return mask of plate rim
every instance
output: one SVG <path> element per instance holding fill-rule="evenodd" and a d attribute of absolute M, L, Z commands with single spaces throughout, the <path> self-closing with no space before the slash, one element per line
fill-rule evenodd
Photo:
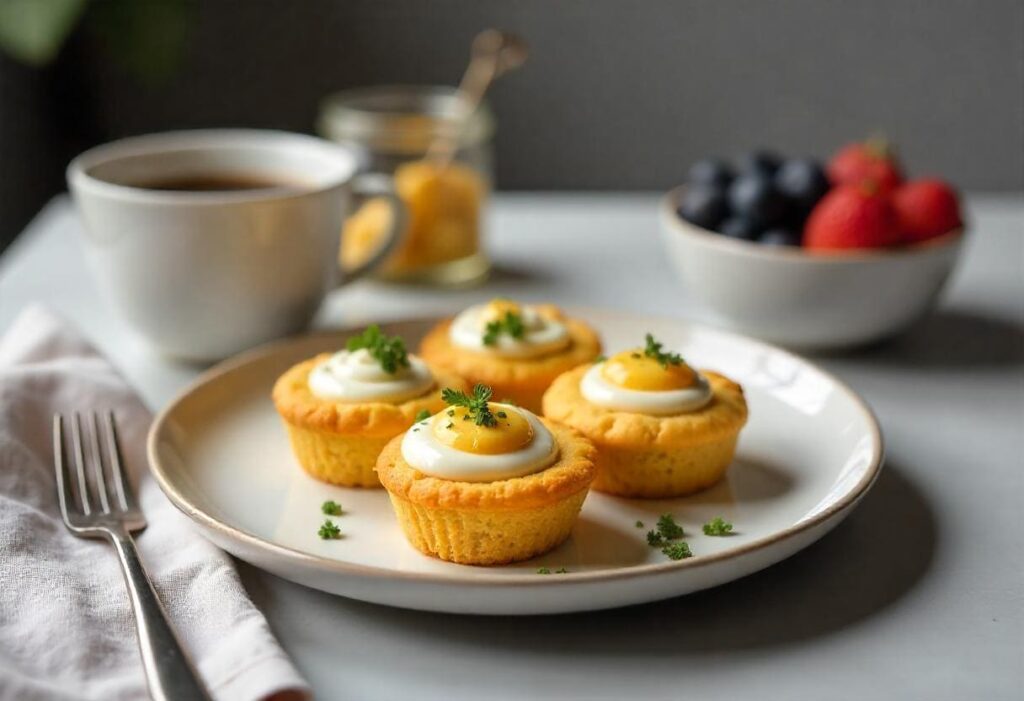
<path fill-rule="evenodd" d="M 874 456 L 861 479 L 837 501 L 811 518 L 735 548 L 716 553 L 679 560 L 630 566 L 617 569 L 566 573 L 556 577 L 539 577 L 534 573 L 497 574 L 484 567 L 475 569 L 471 577 L 457 573 L 433 572 L 412 572 L 355 563 L 309 553 L 271 541 L 238 527 L 227 524 L 204 511 L 185 497 L 170 481 L 157 453 L 158 437 L 165 429 L 175 409 L 195 392 L 224 375 L 246 365 L 269 357 L 292 345 L 317 338 L 355 333 L 365 325 L 348 325 L 299 334 L 272 341 L 242 352 L 217 363 L 202 372 L 175 395 L 154 417 L 146 437 L 146 453 L 149 470 L 168 499 L 176 508 L 202 527 L 295 564 L 337 574 L 369 579 L 380 578 L 430 584 L 544 586 L 604 582 L 668 574 L 711 566 L 724 561 L 742 557 L 794 538 L 824 524 L 853 506 L 868 492 L 878 478 L 885 461 L 885 442 L 877 417 L 868 403 L 845 382 L 812 361 L 786 349 L 754 338 L 701 323 L 664 316 L 643 314 L 629 316 L 630 321 L 641 320 L 678 326 L 752 345 L 782 355 L 811 367 L 832 382 L 864 417 L 870 434 Z M 426 315 L 413 317 L 384 318 L 373 322 L 383 325 L 437 323 L 448 315 Z M 567 311 L 584 319 L 589 314 L 625 317 L 628 311 L 587 307 L 568 307 Z"/>

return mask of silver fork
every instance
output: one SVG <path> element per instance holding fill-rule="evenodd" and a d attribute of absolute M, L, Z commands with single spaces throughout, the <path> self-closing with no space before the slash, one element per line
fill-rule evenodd
<path fill-rule="evenodd" d="M 172 628 L 139 556 L 131 534 L 147 526 L 124 472 L 113 414 L 107 411 L 101 420 L 97 413 L 91 411 L 83 425 L 81 413 L 75 412 L 69 417 L 53 416 L 54 460 L 60 507 L 64 522 L 70 531 L 78 537 L 109 539 L 117 551 L 134 613 L 143 664 L 151 696 L 158 701 L 205 700 L 211 699 Z"/>

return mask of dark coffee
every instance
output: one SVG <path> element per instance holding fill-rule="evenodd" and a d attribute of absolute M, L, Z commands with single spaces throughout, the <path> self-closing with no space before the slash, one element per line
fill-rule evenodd
<path fill-rule="evenodd" d="M 134 184 L 137 187 L 154 190 L 171 191 L 214 192 L 259 190 L 276 188 L 297 189 L 305 189 L 309 187 L 301 183 L 259 174 L 237 173 L 225 173 L 221 174 L 200 174 L 177 176 Z"/>

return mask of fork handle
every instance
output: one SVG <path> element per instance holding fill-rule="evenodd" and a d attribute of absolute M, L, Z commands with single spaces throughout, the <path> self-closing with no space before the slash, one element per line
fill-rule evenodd
<path fill-rule="evenodd" d="M 111 531 L 110 536 L 118 554 L 134 613 L 142 659 L 150 694 L 155 701 L 177 701 L 183 699 L 194 699 L 202 701 L 211 699 L 187 654 L 182 647 L 171 625 L 140 559 L 133 539 L 130 534 Z"/>

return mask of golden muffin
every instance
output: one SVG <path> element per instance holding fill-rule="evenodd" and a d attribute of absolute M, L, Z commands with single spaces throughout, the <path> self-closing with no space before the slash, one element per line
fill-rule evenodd
<path fill-rule="evenodd" d="M 445 389 L 445 397 L 451 407 L 419 423 L 387 444 L 377 461 L 377 473 L 389 496 L 405 536 L 422 553 L 460 564 L 495 565 L 528 559 L 553 549 L 569 536 L 595 474 L 593 445 L 574 430 L 552 423 L 514 405 L 490 402 L 491 389 L 478 385 L 470 395 Z"/>
<path fill-rule="evenodd" d="M 648 333 L 645 348 L 634 349 L 593 364 L 578 367 L 558 377 L 543 397 L 544 416 L 575 428 L 596 445 L 598 473 L 593 489 L 625 497 L 661 498 L 683 496 L 712 486 L 722 478 L 733 458 L 740 430 L 745 425 L 748 413 L 742 387 L 719 373 L 693 370 L 678 354 L 664 352 L 661 345 Z"/>
<path fill-rule="evenodd" d="M 596 332 L 583 322 L 565 317 L 554 305 L 522 305 L 509 300 L 495 299 L 487 304 L 470 307 L 452 319 L 443 321 L 428 333 L 422 342 L 420 351 L 426 362 L 462 377 L 469 384 L 483 384 L 492 388 L 496 397 L 539 413 L 543 394 L 557 376 L 578 365 L 592 361 L 600 351 L 600 342 Z"/>
<path fill-rule="evenodd" d="M 283 419 L 294 452 L 302 468 L 316 479 L 343 486 L 380 487 L 374 468 L 378 456 L 388 441 L 404 431 L 418 419 L 438 411 L 445 405 L 441 398 L 441 386 L 463 387 L 458 378 L 433 369 L 417 357 L 408 354 L 400 337 L 386 337 L 375 324 L 358 336 L 349 339 L 346 350 L 333 354 L 325 353 L 297 364 L 284 373 L 274 385 L 272 396 L 276 409 Z"/>

